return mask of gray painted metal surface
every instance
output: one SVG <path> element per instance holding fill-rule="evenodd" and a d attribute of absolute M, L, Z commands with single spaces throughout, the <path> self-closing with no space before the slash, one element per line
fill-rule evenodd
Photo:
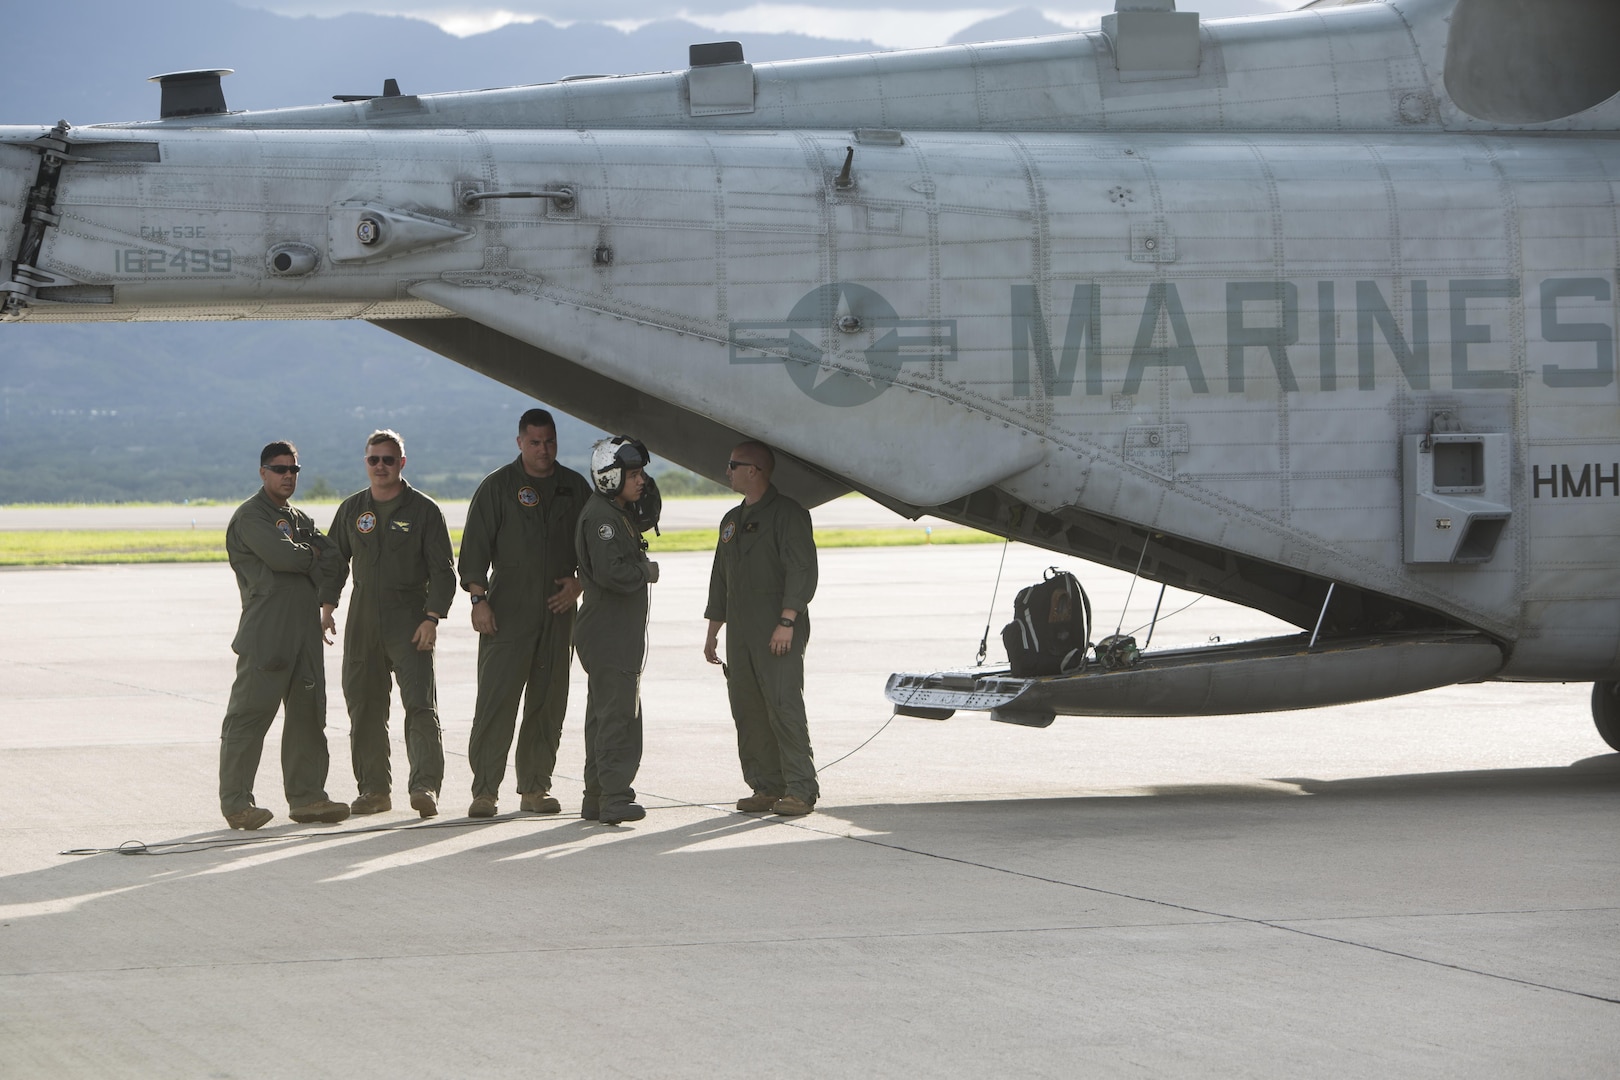
<path fill-rule="evenodd" d="M 1620 578 L 1605 539 L 1620 527 L 1614 339 L 1620 242 L 1620 98 L 1603 97 L 1613 62 L 1554 46 L 1612 23 L 1607 4 L 1566 0 L 1536 10 L 1478 0 L 1392 0 L 1197 25 L 1163 3 L 1127 3 L 1099 34 L 759 66 L 728 58 L 683 72 L 248 113 L 215 113 L 85 129 L 0 128 L 1 283 L 9 317 L 33 320 L 367 318 L 607 427 L 644 430 L 655 452 L 713 475 L 723 447 L 740 436 L 766 437 L 789 458 L 783 485 L 812 504 L 853 488 L 904 514 L 930 513 L 1246 604 L 1335 639 L 1470 629 L 1500 645 L 1504 679 L 1620 678 Z M 1516 33 L 1535 41 L 1521 74 L 1557 82 L 1527 120 L 1530 104 L 1485 100 L 1480 65 Z"/>

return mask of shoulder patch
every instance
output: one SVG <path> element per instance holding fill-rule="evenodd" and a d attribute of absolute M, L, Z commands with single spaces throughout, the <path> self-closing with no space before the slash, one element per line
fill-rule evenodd
<path fill-rule="evenodd" d="M 736 527 L 735 522 L 728 521 L 723 526 L 720 532 L 720 538 L 722 543 L 726 543 L 731 541 L 735 535 Z"/>
<path fill-rule="evenodd" d="M 604 541 L 610 541 L 614 538 L 616 534 L 612 525 L 608 523 L 603 523 L 598 527 L 597 532 L 600 539 Z"/>
<path fill-rule="evenodd" d="M 370 511 L 366 511 L 358 516 L 356 523 L 356 528 L 359 533 L 364 534 L 368 534 L 372 532 L 376 525 L 376 515 Z"/>
<path fill-rule="evenodd" d="M 275 527 L 279 531 L 286 537 L 290 539 L 292 536 L 292 528 L 289 522 L 286 518 L 281 518 L 276 521 Z"/>
<path fill-rule="evenodd" d="M 519 503 L 527 507 L 532 507 L 537 505 L 539 501 L 539 495 L 535 488 L 528 486 L 523 486 L 518 491 L 517 496 Z"/>

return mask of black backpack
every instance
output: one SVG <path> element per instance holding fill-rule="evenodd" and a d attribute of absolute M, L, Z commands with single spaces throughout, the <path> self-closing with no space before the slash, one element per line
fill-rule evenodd
<path fill-rule="evenodd" d="M 1014 619 L 1002 632 L 1012 674 L 1019 677 L 1065 674 L 1079 669 L 1085 662 L 1090 643 L 1091 609 L 1088 597 L 1073 574 L 1054 568 L 1046 570 L 1043 581 L 1019 591 L 1014 602 Z"/>

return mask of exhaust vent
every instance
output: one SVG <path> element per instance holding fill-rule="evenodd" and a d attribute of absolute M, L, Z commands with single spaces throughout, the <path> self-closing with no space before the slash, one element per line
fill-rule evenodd
<path fill-rule="evenodd" d="M 294 242 L 277 244 L 270 248 L 266 257 L 266 265 L 271 274 L 280 277 L 294 277 L 306 275 L 318 267 L 320 257 L 319 252 L 311 245 Z"/>
<path fill-rule="evenodd" d="M 734 41 L 698 44 L 689 47 L 690 68 L 687 75 L 690 116 L 745 114 L 754 112 L 756 88 L 752 65 L 745 61 L 741 44 Z"/>
<path fill-rule="evenodd" d="M 1114 13 L 1103 15 L 1102 29 L 1112 48 L 1115 65 L 1123 82 L 1197 77 L 1201 63 L 1200 19 L 1197 12 L 1176 12 L 1175 0 L 1117 0 Z"/>
<path fill-rule="evenodd" d="M 694 68 L 730 64 L 744 63 L 744 53 L 741 43 L 736 41 L 721 42 L 694 44 L 689 47 L 689 66 Z"/>
<path fill-rule="evenodd" d="M 221 85 L 222 77 L 233 73 L 234 69 L 220 68 L 172 72 L 151 77 L 148 81 L 158 83 L 161 88 L 160 118 L 165 119 L 226 113 L 227 109 Z"/>
<path fill-rule="evenodd" d="M 1616 41 L 1620 41 L 1620 4 L 1604 0 L 1459 0 L 1451 19 L 1444 71 L 1445 88 L 1458 108 L 1479 119 L 1504 124 L 1548 123 L 1586 110 L 1620 93 L 1620 65 L 1615 56 Z"/>

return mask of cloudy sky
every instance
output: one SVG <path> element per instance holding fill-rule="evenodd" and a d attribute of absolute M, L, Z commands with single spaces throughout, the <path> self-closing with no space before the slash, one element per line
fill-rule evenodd
<path fill-rule="evenodd" d="M 825 37 L 874 41 L 882 46 L 900 48 L 940 45 L 965 27 L 1019 8 L 1034 8 L 1058 24 L 1076 29 L 1097 26 L 1102 14 L 1113 9 L 1112 0 L 1080 0 L 1072 7 L 1048 8 L 1035 3 L 997 5 L 980 0 L 875 0 L 813 0 L 807 3 L 746 3 L 742 0 L 678 0 L 673 5 L 659 0 L 480 0 L 245 0 L 244 4 L 288 15 L 332 16 L 352 12 L 402 15 L 426 20 L 459 37 L 486 32 L 514 22 L 546 21 L 559 25 L 594 21 L 629 30 L 656 20 L 680 18 L 721 33 L 736 34 L 791 31 Z M 1199 12 L 1206 18 L 1270 13 L 1300 7 L 1305 0 L 1180 0 L 1179 10 Z"/>

